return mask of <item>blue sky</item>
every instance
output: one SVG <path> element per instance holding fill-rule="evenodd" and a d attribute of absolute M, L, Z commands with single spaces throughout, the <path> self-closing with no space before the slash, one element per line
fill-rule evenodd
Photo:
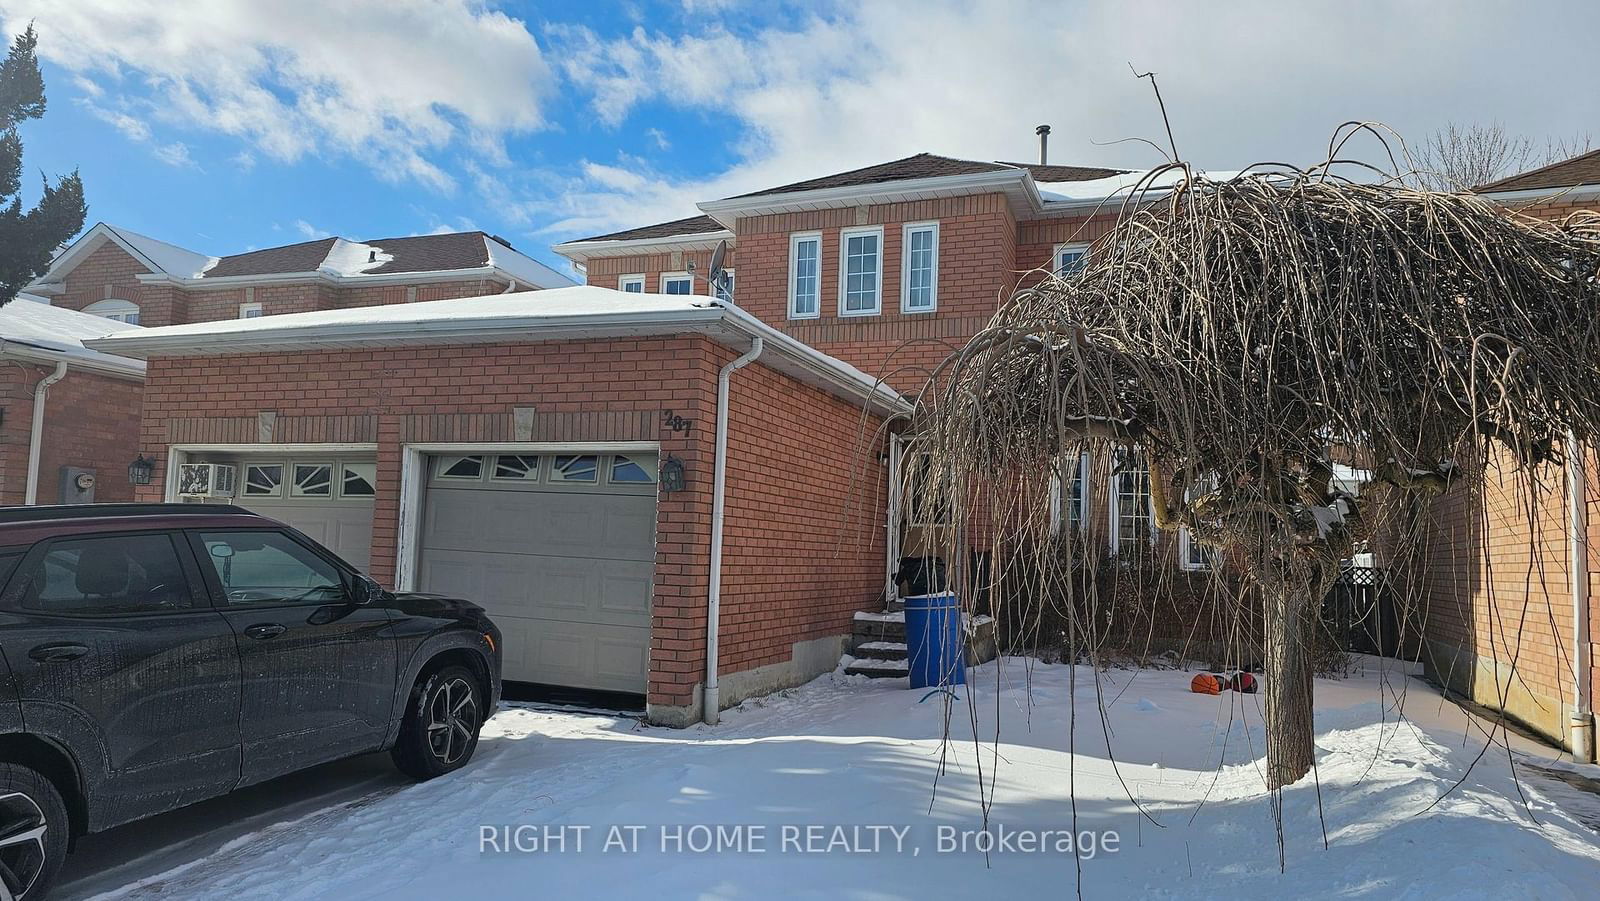
<path fill-rule="evenodd" d="M 1117 139 L 1163 134 L 1147 85 L 1132 77 L 1128 64 L 1158 71 L 1181 153 L 1199 165 L 1227 170 L 1255 160 L 1315 161 L 1337 123 L 1358 118 L 1383 120 L 1413 141 L 1448 122 L 1495 122 L 1539 140 L 1600 133 L 1600 92 L 1590 90 L 1600 11 L 1587 2 L 1240 2 L 1217 14 L 1215 4 L 919 0 L 800 4 L 699 0 L 535 3 L 468 0 L 345 0 L 331 9 L 317 0 L 0 0 L 0 22 L 12 33 L 33 19 L 39 30 L 51 111 L 24 131 L 29 169 L 51 173 L 82 169 L 93 221 L 104 220 L 214 255 L 335 233 L 356 239 L 480 227 L 551 263 L 550 243 L 694 213 L 700 201 L 923 151 L 987 159 L 1034 158 L 1034 124 L 1053 123 L 1052 162 L 1147 166 L 1158 162 L 1152 150 Z"/>

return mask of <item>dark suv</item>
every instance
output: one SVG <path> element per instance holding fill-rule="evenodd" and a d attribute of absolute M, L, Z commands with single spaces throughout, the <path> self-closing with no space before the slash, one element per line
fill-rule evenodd
<path fill-rule="evenodd" d="M 59 868 L 72 837 L 149 816 L 338 758 L 387 748 L 399 769 L 420 780 L 462 767 L 473 754 L 482 723 L 500 696 L 500 634 L 481 608 L 459 599 L 391 593 L 293 528 L 237 507 L 166 504 L 128 505 L 0 508 L 0 847 L 0 897 L 39 898 Z"/>

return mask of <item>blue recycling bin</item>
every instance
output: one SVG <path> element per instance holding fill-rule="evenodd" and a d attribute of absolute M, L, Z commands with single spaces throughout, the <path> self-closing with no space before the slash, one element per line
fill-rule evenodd
<path fill-rule="evenodd" d="M 905 597 L 905 624 L 908 655 L 910 689 L 920 689 L 932 686 L 965 684 L 965 644 L 960 604 L 954 591 Z"/>

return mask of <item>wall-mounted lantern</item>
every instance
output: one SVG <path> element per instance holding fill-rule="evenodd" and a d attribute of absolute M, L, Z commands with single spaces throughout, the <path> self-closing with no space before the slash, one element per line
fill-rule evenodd
<path fill-rule="evenodd" d="M 686 488 L 686 477 L 683 461 L 675 456 L 669 455 L 660 467 L 659 480 L 661 493 L 672 493 L 682 491 Z"/>
<path fill-rule="evenodd" d="M 154 459 L 144 457 L 141 452 L 128 467 L 128 477 L 131 485 L 147 485 L 151 483 L 155 463 Z"/>

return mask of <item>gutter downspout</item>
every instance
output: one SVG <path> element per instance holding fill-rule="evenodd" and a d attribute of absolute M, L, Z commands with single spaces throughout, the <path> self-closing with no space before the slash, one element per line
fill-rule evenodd
<path fill-rule="evenodd" d="M 720 715 L 720 696 L 718 680 L 719 647 L 718 642 L 725 503 L 725 491 L 730 379 L 732 373 L 757 359 L 764 350 L 764 339 L 754 335 L 749 350 L 723 367 L 719 372 L 718 385 L 711 526 L 710 565 L 707 616 L 706 671 L 702 695 L 703 719 L 707 725 L 717 725 Z"/>
<path fill-rule="evenodd" d="M 1573 666 L 1575 707 L 1569 726 L 1571 754 L 1576 762 L 1589 763 L 1595 759 L 1591 674 L 1589 654 L 1589 595 L 1587 497 L 1587 476 L 1584 449 L 1570 430 L 1566 437 L 1569 497 L 1570 565 L 1573 612 Z"/>
<path fill-rule="evenodd" d="M 25 497 L 25 505 L 35 505 L 37 501 L 37 484 L 41 462 L 42 433 L 46 400 L 50 387 L 67 375 L 67 363 L 62 361 L 57 363 L 53 372 L 39 381 L 36 385 L 34 393 Z"/>

